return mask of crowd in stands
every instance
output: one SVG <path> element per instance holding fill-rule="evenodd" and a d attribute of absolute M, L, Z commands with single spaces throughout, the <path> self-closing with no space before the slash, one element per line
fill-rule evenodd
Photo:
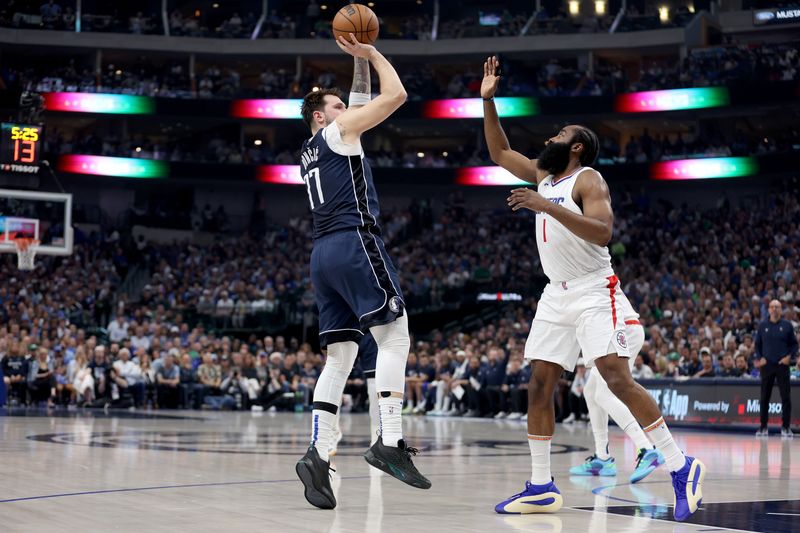
<path fill-rule="evenodd" d="M 252 327 L 256 314 L 280 314 L 286 323 L 314 324 L 313 288 L 308 280 L 307 259 L 310 247 L 307 217 L 257 230 L 262 237 L 224 238 L 212 245 L 160 245 L 142 242 L 132 247 L 119 239 L 80 236 L 72 257 L 37 259 L 39 269 L 29 274 L 17 271 L 12 256 L 0 261 L 4 283 L 0 290 L 0 349 L 2 368 L 14 400 L 119 407 L 142 406 L 305 410 L 325 356 L 294 338 L 260 337 Z M 648 334 L 637 358 L 633 374 L 642 378 L 755 377 L 755 333 L 771 298 L 783 302 L 785 318 L 800 327 L 800 205 L 797 181 L 789 181 L 784 189 L 770 194 L 767 205 L 734 207 L 723 194 L 715 208 L 700 211 L 621 190 L 615 193 L 616 236 L 610 247 L 616 270 Z M 464 298 L 485 286 L 525 294 L 525 301 L 500 308 L 492 316 L 415 336 L 407 369 L 407 410 L 419 413 L 520 418 L 524 415 L 529 369 L 521 356 L 536 304 L 532 298 L 544 284 L 536 251 L 528 246 L 535 220 L 530 214 L 471 210 L 457 194 L 435 215 L 428 204 L 386 214 L 386 239 L 396 261 L 408 307 L 415 311 L 459 308 Z M 558 420 L 580 419 L 581 368 L 573 375 L 566 373 L 557 391 Z M 149 282 L 135 299 L 119 290 L 126 271 L 137 264 L 150 272 Z M 355 409 L 363 408 L 363 377 L 357 367 L 351 377 Z"/>
<path fill-rule="evenodd" d="M 87 133 L 81 136 L 66 134 L 54 127 L 46 131 L 44 153 L 54 156 L 61 154 L 78 154 L 149 159 L 178 162 L 244 164 L 269 164 L 292 165 L 299 160 L 298 148 L 300 140 L 288 146 L 289 139 L 282 139 L 283 144 L 274 146 L 268 142 L 240 144 L 240 140 L 215 132 L 204 132 L 174 140 L 161 135 L 155 138 L 138 135 L 123 140 L 117 132 L 102 134 Z M 603 137 L 598 163 L 604 165 L 655 162 L 686 158 L 744 156 L 783 153 L 800 150 L 800 129 L 794 128 L 776 132 L 752 131 L 747 133 L 736 127 L 729 131 L 713 128 L 701 133 L 665 133 L 651 134 L 646 127 L 640 135 L 632 135 L 622 144 L 611 134 Z M 374 168 L 459 168 L 493 164 L 486 149 L 453 138 L 452 148 L 433 149 L 408 147 L 405 152 L 384 149 L 368 150 L 366 155 Z"/>
<path fill-rule="evenodd" d="M 692 51 L 685 59 L 643 60 L 639 67 L 598 58 L 592 70 L 579 66 L 575 60 L 553 58 L 539 61 L 504 60 L 500 92 L 508 96 L 568 97 L 573 96 L 601 96 L 636 91 L 691 87 L 717 86 L 757 80 L 768 82 L 800 80 L 800 42 L 756 46 L 734 45 Z M 188 61 L 153 62 L 151 58 L 142 56 L 125 62 L 107 62 L 99 73 L 92 67 L 72 60 L 55 65 L 29 66 L 17 70 L 7 65 L 0 73 L 4 86 L 40 92 L 62 91 L 103 92 L 178 98 L 301 98 L 315 87 L 346 86 L 350 81 L 350 70 L 339 65 L 341 72 L 307 65 L 298 73 L 291 65 L 277 65 L 267 71 L 255 66 L 246 72 L 236 67 L 222 64 L 197 65 L 194 80 L 190 79 Z M 463 98 L 478 96 L 482 73 L 480 64 L 438 66 L 430 64 L 398 63 L 397 68 L 412 101 L 442 98 Z"/>

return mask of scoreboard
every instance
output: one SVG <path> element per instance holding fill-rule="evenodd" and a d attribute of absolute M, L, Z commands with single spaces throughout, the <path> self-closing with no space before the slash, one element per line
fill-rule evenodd
<path fill-rule="evenodd" d="M 9 172 L 35 174 L 39 171 L 39 162 L 43 139 L 43 129 L 42 125 L 36 125 L 4 122 L 1 126 L 0 137 L 0 171 Z"/>

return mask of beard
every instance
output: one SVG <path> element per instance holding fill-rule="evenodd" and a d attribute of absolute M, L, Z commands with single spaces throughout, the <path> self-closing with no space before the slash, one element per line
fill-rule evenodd
<path fill-rule="evenodd" d="M 571 143 L 561 142 L 553 142 L 545 147 L 539 155 L 537 159 L 537 167 L 548 172 L 553 175 L 557 175 L 565 170 L 569 164 L 571 148 Z"/>

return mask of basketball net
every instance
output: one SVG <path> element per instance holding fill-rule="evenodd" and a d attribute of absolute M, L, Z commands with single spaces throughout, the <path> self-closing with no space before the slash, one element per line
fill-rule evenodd
<path fill-rule="evenodd" d="M 14 239 L 18 260 L 18 269 L 27 271 L 34 270 L 35 266 L 34 262 L 37 249 L 40 242 L 39 240 L 28 238 L 17 238 Z"/>

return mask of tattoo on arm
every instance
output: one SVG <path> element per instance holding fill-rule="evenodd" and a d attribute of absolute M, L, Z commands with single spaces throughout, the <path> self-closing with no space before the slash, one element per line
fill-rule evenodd
<path fill-rule="evenodd" d="M 367 94 L 371 94 L 371 86 L 369 62 L 366 58 L 356 57 L 354 59 L 354 71 L 351 92 Z"/>

